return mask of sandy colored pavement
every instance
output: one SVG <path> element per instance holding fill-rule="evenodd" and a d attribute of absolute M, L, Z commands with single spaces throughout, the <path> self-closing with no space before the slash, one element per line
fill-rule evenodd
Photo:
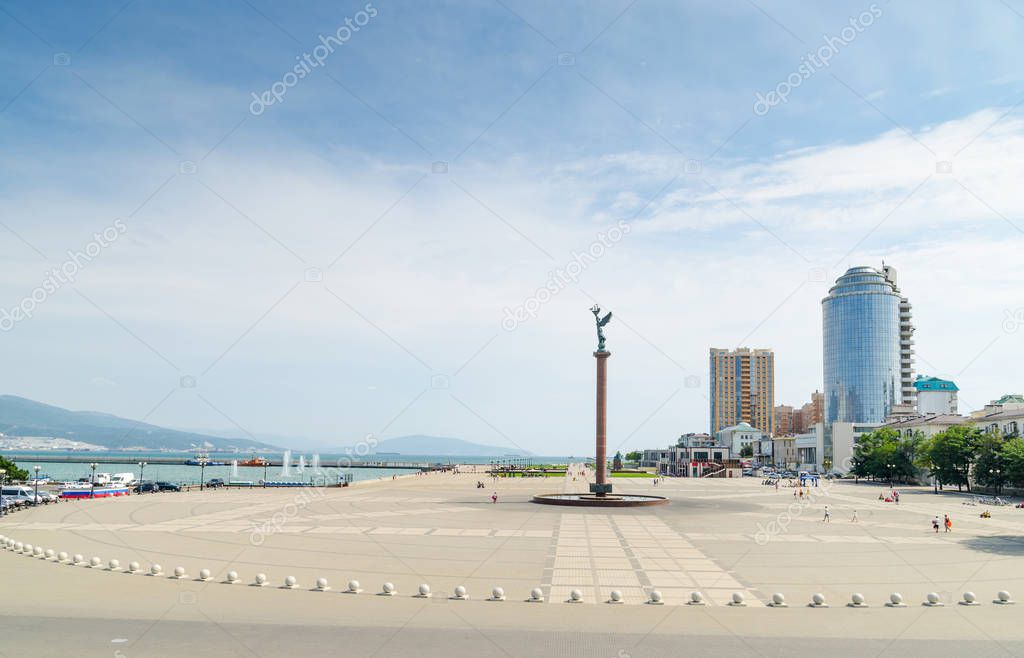
<path fill-rule="evenodd" d="M 613 479 L 618 491 L 669 496 L 671 505 L 631 510 L 595 510 L 530 504 L 533 492 L 585 491 L 587 482 L 561 479 L 493 480 L 482 474 L 432 474 L 326 490 L 207 491 L 64 503 L 20 512 L 0 520 L 0 535 L 90 559 L 163 565 L 161 577 L 72 566 L 0 550 L 0 577 L 5 595 L 0 602 L 0 655 L 245 655 L 272 656 L 301 651 L 347 655 L 598 656 L 735 655 L 1024 655 L 1024 605 L 1000 606 L 990 603 L 1001 588 L 1024 598 L 1024 510 L 965 506 L 961 495 L 934 495 L 930 489 L 903 489 L 900 507 L 876 500 L 881 486 L 840 482 L 802 500 L 753 480 L 665 480 L 658 488 L 645 479 Z M 933 514 L 953 516 L 953 533 L 935 535 L 929 526 Z M 883 605 L 892 591 L 901 591 L 908 607 L 894 610 Z M 920 605 L 928 592 L 938 592 L 947 605 L 933 609 Z M 815 591 L 824 594 L 831 607 L 811 610 L 806 605 Z M 864 593 L 870 608 L 845 607 L 852 592 Z M 785 593 L 788 608 L 765 607 L 773 592 Z M 704 593 L 708 606 L 684 605 L 693 589 Z M 470 601 L 449 600 L 456 584 L 468 588 Z M 982 604 L 969 607 L 955 604 L 970 589 Z M 653 588 L 661 592 L 666 605 L 644 604 Z M 507 601 L 486 601 L 495 585 L 504 588 Z M 542 589 L 546 603 L 524 602 L 534 587 Z M 743 593 L 747 607 L 726 606 L 734 591 Z M 363 594 L 343 594 L 350 579 L 360 580 Z M 310 591 L 319 576 L 329 579 L 330 592 Z M 420 583 L 430 584 L 432 598 L 413 598 Z M 396 585 L 396 596 L 377 596 L 384 581 Z M 613 588 L 623 593 L 623 605 L 605 604 Z M 565 603 L 572 589 L 581 590 L 583 604 Z M 180 580 L 167 577 L 180 565 L 191 578 Z M 210 583 L 194 580 L 204 567 L 214 574 Z M 240 584 L 222 582 L 230 569 L 239 572 Z M 267 575 L 266 587 L 251 586 L 257 572 Z M 287 575 L 298 579 L 296 590 L 281 588 Z M 833 512 L 830 524 L 822 521 L 824 504 Z M 992 510 L 993 519 L 977 518 L 982 509 Z"/>

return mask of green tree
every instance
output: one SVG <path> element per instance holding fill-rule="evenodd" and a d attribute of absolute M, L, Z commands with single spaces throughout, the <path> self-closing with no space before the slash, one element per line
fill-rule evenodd
<path fill-rule="evenodd" d="M 973 471 L 975 482 L 982 486 L 993 488 L 998 496 L 1008 479 L 1007 469 L 1004 463 L 1003 446 L 1005 442 L 998 431 L 984 433 L 979 439 L 976 448 Z"/>
<path fill-rule="evenodd" d="M 905 481 L 914 477 L 916 472 L 914 464 L 919 447 L 923 440 L 919 435 L 902 440 L 897 430 L 889 428 L 881 428 L 858 438 L 854 451 L 851 470 L 857 477 L 869 477 L 880 479 Z"/>
<path fill-rule="evenodd" d="M 741 447 L 740 452 L 740 457 L 753 457 L 753 447 L 750 443 Z"/>
<path fill-rule="evenodd" d="M 979 429 L 971 425 L 957 425 L 949 428 L 933 436 L 928 443 L 928 458 L 931 464 L 930 469 L 932 475 L 942 484 L 955 484 L 961 492 L 965 484 L 970 492 L 970 480 L 969 476 L 976 449 L 983 435 Z"/>
<path fill-rule="evenodd" d="M 6 482 L 10 482 L 13 480 L 27 480 L 29 476 L 28 471 L 18 468 L 15 463 L 1 456 L 0 457 L 0 469 L 7 471 L 3 477 Z"/>
<path fill-rule="evenodd" d="M 643 453 L 640 451 L 633 451 L 626 453 L 625 458 L 628 461 L 639 463 L 643 457 Z"/>
<path fill-rule="evenodd" d="M 1024 487 L 1024 439 L 1017 437 L 1013 437 L 1006 440 L 1003 444 L 1001 449 L 1002 461 L 1006 476 L 1007 483 L 1014 487 Z"/>

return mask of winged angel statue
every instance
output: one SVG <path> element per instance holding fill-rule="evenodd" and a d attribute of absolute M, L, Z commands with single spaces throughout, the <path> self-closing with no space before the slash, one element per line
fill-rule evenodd
<path fill-rule="evenodd" d="M 603 318 L 600 316 L 601 310 L 598 305 L 594 305 L 590 310 L 594 314 L 597 329 L 598 343 L 597 352 L 603 352 L 607 351 L 605 347 L 605 337 L 603 327 L 608 324 L 612 317 L 612 312 L 608 312 Z"/>

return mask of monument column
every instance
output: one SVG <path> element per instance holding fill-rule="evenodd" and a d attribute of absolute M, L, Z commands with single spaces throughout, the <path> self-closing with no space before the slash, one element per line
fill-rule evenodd
<path fill-rule="evenodd" d="M 606 429 L 607 407 L 607 360 L 611 353 L 607 351 L 601 350 L 593 353 L 596 360 L 596 372 L 597 376 L 596 395 L 596 483 L 590 487 L 591 491 L 597 495 L 603 497 L 613 489 L 607 480 L 607 434 Z"/>

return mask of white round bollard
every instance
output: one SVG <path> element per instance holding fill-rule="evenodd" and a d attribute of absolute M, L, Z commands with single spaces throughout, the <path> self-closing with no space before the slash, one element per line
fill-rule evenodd
<path fill-rule="evenodd" d="M 1009 592 L 1005 590 L 998 591 L 997 598 L 992 602 L 997 604 L 1004 605 L 1014 604 L 1016 601 L 1013 601 Z"/>
<path fill-rule="evenodd" d="M 111 559 L 108 563 L 108 570 L 113 571 L 120 571 L 120 562 L 116 559 Z"/>
<path fill-rule="evenodd" d="M 572 603 L 581 603 L 583 598 L 582 592 L 578 589 L 573 589 L 570 593 L 570 597 L 567 602 Z"/>
<path fill-rule="evenodd" d="M 211 571 L 206 568 L 202 568 L 199 573 L 198 580 L 204 582 L 211 580 L 212 576 Z"/>
<path fill-rule="evenodd" d="M 741 592 L 734 592 L 731 597 L 731 600 L 728 605 L 738 607 L 742 607 L 747 605 L 745 602 L 745 595 Z"/>
<path fill-rule="evenodd" d="M 324 592 L 331 589 L 326 578 L 320 576 L 316 581 L 316 591 Z"/>
<path fill-rule="evenodd" d="M 420 598 L 431 598 L 432 596 L 431 589 L 429 585 L 424 583 L 419 585 L 417 589 L 417 594 L 413 597 Z"/>
<path fill-rule="evenodd" d="M 260 587 L 264 587 L 268 579 L 266 575 L 262 573 L 258 573 L 255 577 L 254 581 L 253 586 Z"/>
<path fill-rule="evenodd" d="M 865 597 L 860 593 L 853 593 L 851 596 L 851 601 L 848 606 L 858 608 L 868 607 L 865 601 Z"/>
<path fill-rule="evenodd" d="M 232 570 L 226 574 L 226 578 L 225 582 L 228 584 L 234 584 L 239 582 L 240 578 L 237 572 Z"/>
<path fill-rule="evenodd" d="M 185 568 L 181 566 L 176 566 L 173 572 L 173 578 L 181 580 L 188 578 Z"/>
<path fill-rule="evenodd" d="M 934 592 L 932 592 L 926 595 L 926 601 L 922 604 L 929 607 L 939 607 L 943 606 L 940 595 Z"/>
<path fill-rule="evenodd" d="M 979 605 L 976 595 L 972 591 L 967 591 L 963 593 L 963 599 L 960 603 L 960 605 L 970 606 L 974 606 Z"/>
<path fill-rule="evenodd" d="M 505 594 L 503 588 L 499 587 L 494 587 L 492 590 L 492 594 L 489 600 L 494 601 L 502 601 L 506 600 Z"/>
<path fill-rule="evenodd" d="M 150 576 L 159 576 L 162 572 L 162 565 L 154 563 L 156 564 L 151 565 L 150 572 Z"/>
<path fill-rule="evenodd" d="M 653 605 L 663 605 L 663 596 L 659 590 L 652 590 L 649 595 L 648 604 Z"/>
<path fill-rule="evenodd" d="M 128 574 L 132 574 L 136 573 L 140 571 L 140 564 L 136 561 L 131 561 L 128 566 Z"/>
<path fill-rule="evenodd" d="M 57 560 L 62 563 L 67 562 L 69 558 L 67 552 L 62 551 L 57 554 Z"/>
<path fill-rule="evenodd" d="M 385 582 L 382 586 L 382 590 L 379 595 L 386 596 L 393 596 L 397 594 L 396 589 L 393 583 L 389 582 Z"/>
<path fill-rule="evenodd" d="M 607 603 L 612 604 L 623 604 L 622 598 L 623 598 L 621 590 L 611 590 L 609 593 L 609 598 Z"/>
<path fill-rule="evenodd" d="M 903 601 L 903 598 L 901 594 L 897 592 L 893 592 L 890 596 L 890 601 L 885 605 L 888 607 L 906 607 L 906 605 Z"/>
<path fill-rule="evenodd" d="M 467 594 L 467 590 L 465 586 L 460 585 L 455 587 L 452 598 L 454 600 L 466 600 L 469 598 Z"/>
<path fill-rule="evenodd" d="M 816 593 L 812 595 L 810 607 L 820 608 L 824 608 L 828 607 L 826 600 L 824 595 L 820 593 Z"/>
<path fill-rule="evenodd" d="M 21 553 L 22 552 L 26 554 L 32 554 L 33 550 L 33 545 L 29 543 L 24 543 L 22 549 Z"/>
<path fill-rule="evenodd" d="M 356 594 L 362 592 L 359 581 L 357 580 L 350 580 L 348 584 L 348 588 L 345 593 Z"/>
<path fill-rule="evenodd" d="M 295 589 L 297 586 L 297 581 L 296 577 L 292 576 L 286 576 L 284 583 L 283 588 L 288 589 Z"/>
<path fill-rule="evenodd" d="M 36 557 L 41 557 L 44 553 L 44 549 L 40 546 L 36 545 L 33 549 L 33 555 Z"/>
<path fill-rule="evenodd" d="M 100 568 L 103 562 L 101 558 L 93 556 L 90 561 L 90 568 Z"/>
<path fill-rule="evenodd" d="M 530 597 L 525 601 L 529 602 L 540 603 L 544 602 L 544 597 L 542 588 L 532 588 L 530 593 Z"/>
<path fill-rule="evenodd" d="M 688 605 L 694 605 L 701 606 L 705 605 L 704 597 L 701 591 L 693 591 L 690 595 L 690 601 L 688 601 Z"/>
<path fill-rule="evenodd" d="M 788 605 L 785 601 L 785 596 L 781 593 L 777 592 L 772 594 L 771 598 L 771 602 L 769 604 L 770 607 L 788 607 Z"/>
<path fill-rule="evenodd" d="M 56 554 L 54 550 L 52 549 L 46 549 L 45 554 L 45 558 L 49 560 L 53 560 Z"/>
<path fill-rule="evenodd" d="M 84 563 L 84 557 L 80 554 L 75 554 L 72 559 L 73 564 L 75 565 L 79 565 Z"/>

